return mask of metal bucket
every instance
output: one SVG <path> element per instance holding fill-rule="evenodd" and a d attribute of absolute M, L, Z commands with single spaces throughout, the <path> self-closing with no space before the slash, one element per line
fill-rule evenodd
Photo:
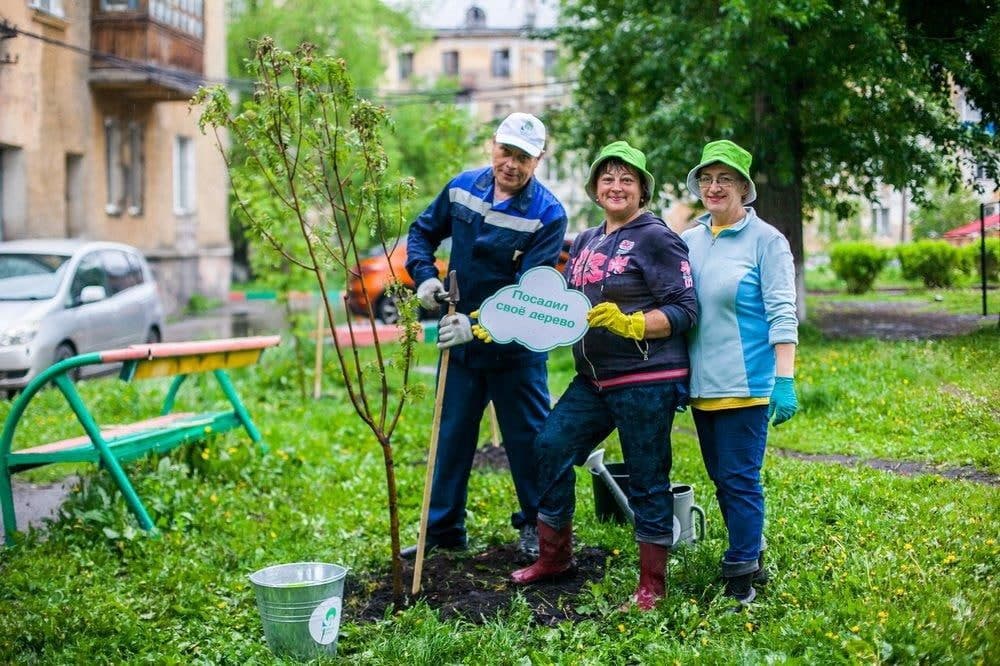
<path fill-rule="evenodd" d="M 315 562 L 303 562 L 271 566 L 257 571 L 249 576 L 254 589 L 267 643 L 275 656 L 309 659 L 324 655 L 335 655 L 341 619 L 344 581 L 348 569 L 338 565 Z"/>

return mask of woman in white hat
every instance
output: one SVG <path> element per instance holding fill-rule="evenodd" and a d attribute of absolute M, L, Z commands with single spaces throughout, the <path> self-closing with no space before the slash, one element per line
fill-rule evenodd
<path fill-rule="evenodd" d="M 793 379 L 797 336 L 796 297 L 793 259 L 787 240 L 778 230 L 758 217 L 749 205 L 757 198 L 750 172 L 751 154 L 730 140 L 708 142 L 697 165 L 688 173 L 687 186 L 708 210 L 682 237 L 688 246 L 699 310 L 699 321 L 689 334 L 691 406 L 706 469 L 716 488 L 716 493 L 730 542 L 722 561 L 722 573 L 726 583 L 726 595 L 748 605 L 755 596 L 754 581 L 764 582 L 763 553 L 764 496 L 760 478 L 769 421 L 776 426 L 792 417 L 798 408 Z"/>

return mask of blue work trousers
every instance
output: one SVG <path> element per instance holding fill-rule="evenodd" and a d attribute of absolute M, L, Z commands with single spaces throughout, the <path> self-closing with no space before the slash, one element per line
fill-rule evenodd
<path fill-rule="evenodd" d="M 555 406 L 536 442 L 541 495 L 539 505 L 539 519 L 557 530 L 571 523 L 575 510 L 575 474 L 572 466 L 583 464 L 593 449 L 617 428 L 629 479 L 629 505 L 635 516 L 635 536 L 637 541 L 669 546 L 673 544 L 673 503 L 669 477 L 672 464 L 671 429 L 676 408 L 687 388 L 674 383 L 645 384 L 600 391 L 590 380 L 577 375 Z"/>
<path fill-rule="evenodd" d="M 762 542 L 765 507 L 763 490 L 760 477 L 767 437 L 767 405 L 709 411 L 692 409 L 704 463 L 709 476 L 715 484 L 718 503 L 728 532 L 729 546 L 723 558 L 723 575 L 736 576 L 756 570 Z"/>
<path fill-rule="evenodd" d="M 537 518 L 538 494 L 535 470 L 534 441 L 551 409 L 546 366 L 544 362 L 500 369 L 481 369 L 468 367 L 453 356 L 449 363 L 442 409 L 437 456 L 432 484 L 427 536 L 428 544 L 452 546 L 465 545 L 467 538 L 465 521 L 469 479 L 478 441 L 481 420 L 488 401 L 493 401 L 520 508 L 510 519 L 515 528 L 535 523 Z"/>

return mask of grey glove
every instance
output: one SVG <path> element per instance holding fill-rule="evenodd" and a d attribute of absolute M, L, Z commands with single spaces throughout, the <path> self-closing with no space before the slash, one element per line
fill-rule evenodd
<path fill-rule="evenodd" d="M 422 282 L 417 289 L 417 295 L 423 308 L 429 311 L 437 311 L 439 308 L 439 303 L 435 297 L 439 294 L 443 295 L 447 293 L 441 281 L 437 278 L 431 278 Z"/>
<path fill-rule="evenodd" d="M 452 315 L 447 315 L 440 320 L 438 328 L 438 341 L 437 348 L 444 349 L 469 342 L 473 339 L 470 318 L 463 314 L 457 313 Z"/>

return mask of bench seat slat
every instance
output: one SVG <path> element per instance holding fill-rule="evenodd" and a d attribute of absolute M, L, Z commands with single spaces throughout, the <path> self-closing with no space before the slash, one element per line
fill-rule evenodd
<path fill-rule="evenodd" d="M 207 431 L 222 433 L 242 425 L 236 414 L 230 411 L 201 414 L 187 420 L 178 420 L 169 425 L 128 433 L 107 441 L 116 459 L 123 462 L 138 458 L 151 452 L 164 453 L 179 445 L 204 438 Z M 100 462 L 101 458 L 99 451 L 87 438 L 85 443 L 69 448 L 39 452 L 35 450 L 24 449 L 10 453 L 7 461 L 11 471 L 31 468 L 44 464 L 70 462 Z"/>
<path fill-rule="evenodd" d="M 189 412 L 181 412 L 147 419 L 124 425 L 116 425 L 101 429 L 101 435 L 109 444 L 125 435 L 148 430 L 164 428 L 194 414 Z M 66 450 L 74 448 L 82 448 L 92 446 L 90 436 L 84 435 L 23 449 L 12 451 L 10 455 L 17 455 L 33 453 L 45 453 Z"/>

